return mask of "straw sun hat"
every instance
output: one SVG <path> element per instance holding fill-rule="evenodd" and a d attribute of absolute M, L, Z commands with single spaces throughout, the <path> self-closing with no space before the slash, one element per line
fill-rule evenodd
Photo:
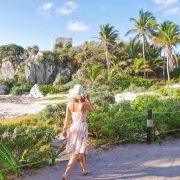
<path fill-rule="evenodd" d="M 85 90 L 81 84 L 77 84 L 71 89 L 70 89 L 69 93 L 69 97 L 71 98 L 82 99 L 80 98 L 84 98 L 88 95 L 87 94 Z"/>

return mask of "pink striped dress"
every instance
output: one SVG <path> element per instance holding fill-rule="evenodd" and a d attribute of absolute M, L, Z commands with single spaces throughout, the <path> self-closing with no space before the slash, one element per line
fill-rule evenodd
<path fill-rule="evenodd" d="M 71 126 L 69 132 L 68 136 L 67 141 L 66 149 L 68 153 L 72 153 L 75 152 L 77 154 L 82 153 L 86 153 L 86 150 L 88 138 L 88 133 L 87 116 L 87 111 L 85 112 L 72 112 L 72 121 L 73 121 Z"/>

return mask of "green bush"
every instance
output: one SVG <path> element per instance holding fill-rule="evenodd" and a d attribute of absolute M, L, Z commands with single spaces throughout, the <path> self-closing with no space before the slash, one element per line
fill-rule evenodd
<path fill-rule="evenodd" d="M 178 78 L 180 75 L 180 66 L 174 69 L 173 70 L 171 73 L 171 77 L 174 78 L 178 79 Z"/>
<path fill-rule="evenodd" d="M 174 98 L 180 98 L 180 88 L 162 88 L 156 91 L 160 94 L 160 95 L 169 97 Z"/>
<path fill-rule="evenodd" d="M 43 110 L 42 111 L 40 114 L 41 114 L 41 119 L 47 121 L 48 121 L 49 124 L 57 125 L 58 127 L 62 127 L 64 122 L 65 115 L 66 109 L 66 104 L 62 103 L 59 103 L 54 106 L 52 105 L 49 105 Z"/>
<path fill-rule="evenodd" d="M 56 135 L 56 133 L 53 128 L 47 126 L 37 127 L 39 126 L 34 127 L 22 126 L 13 125 L 9 126 L 2 126 L 4 125 L 0 126 L 0 139 L 1 143 L 5 144 L 10 150 L 17 161 L 18 161 L 24 157 L 23 163 L 31 163 L 30 159 L 31 159 L 32 156 L 40 151 L 40 148 L 52 142 Z M 43 156 L 41 160 L 45 159 L 44 158 Z"/>
<path fill-rule="evenodd" d="M 56 94 L 68 91 L 70 88 L 70 86 L 59 86 L 45 85 L 41 85 L 39 86 L 40 90 L 45 97 L 47 94 Z"/>
<path fill-rule="evenodd" d="M 25 93 L 26 92 L 30 92 L 31 88 L 32 88 L 32 84 L 25 83 L 27 84 L 13 86 L 10 92 L 10 94 L 15 95 L 21 95 Z"/>
<path fill-rule="evenodd" d="M 117 78 L 112 82 L 112 90 L 117 90 L 124 91 L 124 90 L 129 88 L 131 86 L 135 86 L 140 88 L 144 88 L 144 90 L 146 90 L 152 86 L 156 85 L 155 84 L 155 83 L 147 79 L 140 77 L 125 76 L 121 76 Z"/>
<path fill-rule="evenodd" d="M 0 84 L 1 83 L 7 86 L 7 93 L 8 95 L 11 89 L 15 84 L 16 83 L 12 80 L 0 80 Z"/>
<path fill-rule="evenodd" d="M 165 99 L 157 95 L 144 95 L 142 96 L 138 96 L 133 102 L 127 101 L 123 101 L 119 103 L 115 104 L 109 104 L 105 103 L 105 104 L 101 103 L 100 105 L 95 104 L 95 110 L 89 114 L 89 131 L 91 136 L 97 139 L 103 139 L 103 141 L 116 141 L 126 139 L 137 135 L 141 135 L 146 134 L 147 128 L 146 129 L 147 110 L 152 107 L 153 113 L 154 125 L 154 129 L 159 131 L 164 130 L 170 130 L 180 128 L 180 111 L 179 113 L 180 105 L 180 99 L 176 98 L 172 99 L 173 98 Z M 172 111 L 174 113 L 168 113 Z"/>

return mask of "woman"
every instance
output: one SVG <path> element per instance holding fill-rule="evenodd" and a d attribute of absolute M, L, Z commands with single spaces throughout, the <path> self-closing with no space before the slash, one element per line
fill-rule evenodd
<path fill-rule="evenodd" d="M 66 149 L 68 153 L 72 153 L 72 154 L 65 172 L 63 176 L 62 175 L 62 180 L 66 180 L 72 171 L 72 170 L 78 159 L 80 160 L 80 162 L 82 169 L 82 175 L 86 175 L 88 174 L 86 160 L 85 156 L 87 145 L 88 133 L 87 116 L 87 112 L 89 111 L 93 111 L 93 108 L 91 103 L 90 102 L 90 98 L 87 94 L 82 86 L 83 85 L 78 84 L 74 86 L 74 87 L 70 92 L 71 99 L 70 102 L 68 102 L 66 110 L 66 114 L 63 131 L 63 135 L 66 139 L 67 137 L 67 142 Z M 71 117 L 72 116 L 73 121 L 70 130 L 68 134 L 67 130 L 69 121 Z"/>

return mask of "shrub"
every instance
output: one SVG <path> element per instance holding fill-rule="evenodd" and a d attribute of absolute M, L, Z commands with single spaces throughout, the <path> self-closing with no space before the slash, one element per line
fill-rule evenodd
<path fill-rule="evenodd" d="M 66 85 L 62 86 L 58 86 L 46 85 L 41 85 L 39 86 L 40 90 L 45 97 L 47 94 L 56 94 L 68 91 L 70 88 L 70 86 L 64 86 Z"/>
<path fill-rule="evenodd" d="M 10 92 L 10 94 L 15 95 L 21 95 L 25 93 L 26 92 L 30 92 L 31 88 L 32 88 L 32 84 L 26 83 L 27 84 L 13 86 Z"/>
<path fill-rule="evenodd" d="M 19 161 L 24 155 L 24 162 L 22 163 L 29 163 L 32 156 L 38 152 L 41 147 L 48 144 L 52 142 L 56 135 L 56 133 L 53 128 L 47 126 L 37 127 L 20 126 L 14 125 L 10 125 L 12 126 L 1 126 L 0 129 L 0 141 L 7 146 L 12 153 L 16 160 Z M 44 158 L 43 156 L 42 159 Z"/>
<path fill-rule="evenodd" d="M 0 84 L 1 83 L 7 86 L 7 92 L 6 93 L 8 94 L 13 86 L 15 85 L 15 82 L 12 80 L 0 80 Z"/>
<path fill-rule="evenodd" d="M 119 77 L 112 82 L 112 90 L 118 90 L 123 91 L 133 85 L 135 85 L 137 87 L 141 87 L 145 89 L 145 90 L 149 88 L 154 85 L 155 85 L 155 83 L 147 79 L 140 77 L 125 76 L 121 76 Z"/>
<path fill-rule="evenodd" d="M 180 88 L 162 88 L 156 91 L 160 94 L 160 95 L 169 97 L 174 98 L 180 98 Z"/>
<path fill-rule="evenodd" d="M 180 75 L 180 66 L 178 67 L 173 69 L 173 71 L 171 73 L 171 77 L 174 78 L 178 78 Z"/>
<path fill-rule="evenodd" d="M 132 79 L 131 83 L 136 85 L 138 87 L 143 87 L 147 89 L 153 85 L 154 83 L 151 81 L 147 79 L 140 77 L 136 77 L 132 78 Z"/>
<path fill-rule="evenodd" d="M 58 127 L 62 127 L 64 122 L 66 108 L 66 104 L 62 103 L 58 103 L 60 104 L 56 104 L 55 106 L 49 105 L 43 110 L 42 109 L 41 115 L 41 119 L 47 121 L 48 121 L 49 124 L 52 124 L 57 126 Z"/>

